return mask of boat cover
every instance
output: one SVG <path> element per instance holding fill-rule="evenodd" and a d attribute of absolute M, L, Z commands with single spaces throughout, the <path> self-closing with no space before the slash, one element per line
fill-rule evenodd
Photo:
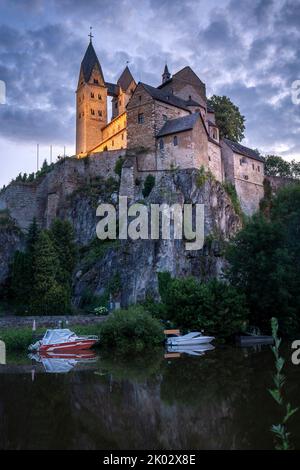
<path fill-rule="evenodd" d="M 42 343 L 44 345 L 62 343 L 67 342 L 72 337 L 76 338 L 76 337 L 75 333 L 68 329 L 55 329 L 51 330 L 47 330 L 43 338 Z"/>

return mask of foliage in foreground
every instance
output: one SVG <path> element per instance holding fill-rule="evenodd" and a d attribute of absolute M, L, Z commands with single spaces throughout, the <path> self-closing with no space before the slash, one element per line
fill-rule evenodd
<path fill-rule="evenodd" d="M 237 289 L 221 281 L 213 280 L 203 283 L 193 277 L 176 279 L 171 279 L 167 273 L 160 273 L 160 291 L 162 302 L 157 313 L 166 320 L 171 321 L 173 325 L 184 330 L 200 330 L 204 329 L 207 334 L 215 335 L 216 337 L 225 339 L 242 330 L 246 327 L 248 314 L 245 298 Z"/>
<path fill-rule="evenodd" d="M 300 221 L 300 185 L 285 187 L 270 202 L 268 210 L 264 211 L 267 216 L 263 214 L 256 215 L 247 222 L 243 230 L 238 233 L 228 248 L 227 256 L 230 266 L 227 274 L 229 282 L 245 294 L 250 310 L 250 323 L 265 331 L 269 330 L 271 316 L 277 316 L 282 334 L 291 335 L 300 332 L 300 235 L 299 231 Z"/>
<path fill-rule="evenodd" d="M 290 434 L 287 429 L 287 423 L 290 419 L 298 410 L 298 408 L 292 408 L 291 404 L 286 402 L 283 394 L 283 390 L 286 378 L 282 372 L 285 361 L 280 355 L 280 350 L 281 340 L 278 336 L 278 320 L 272 317 L 271 322 L 272 334 L 274 341 L 274 346 L 271 348 L 275 358 L 275 365 L 276 371 L 273 377 L 274 388 L 269 391 L 271 395 L 282 411 L 283 415 L 282 422 L 276 425 L 272 425 L 271 430 L 274 434 L 276 439 L 276 450 L 288 450 L 292 448 L 292 445 L 290 439 Z"/>

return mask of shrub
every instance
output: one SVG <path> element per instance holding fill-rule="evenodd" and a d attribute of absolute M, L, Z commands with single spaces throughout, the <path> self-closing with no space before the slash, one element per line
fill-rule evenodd
<path fill-rule="evenodd" d="M 122 349 L 136 351 L 142 350 L 147 347 L 152 347 L 159 344 L 163 341 L 163 331 L 160 322 L 154 318 L 140 306 L 129 307 L 129 310 L 116 310 L 101 326 L 100 334 L 101 338 L 101 346 L 108 348 L 112 348 L 116 347 Z"/>
<path fill-rule="evenodd" d="M 228 338 L 234 334 L 244 329 L 247 323 L 248 313 L 246 306 L 245 297 L 235 288 L 223 282 L 217 280 L 213 280 L 206 283 L 201 283 L 193 277 L 181 279 L 174 279 L 170 281 L 163 295 L 167 318 L 171 321 L 178 327 L 184 330 L 200 330 L 204 329 L 206 333 L 214 335 L 218 338 Z"/>
<path fill-rule="evenodd" d="M 150 174 L 149 176 L 148 174 L 144 182 L 143 192 L 142 190 L 143 195 L 145 198 L 148 197 L 152 190 L 155 185 L 155 178 L 154 176 Z"/>
<path fill-rule="evenodd" d="M 244 214 L 243 214 L 238 196 L 236 190 L 235 186 L 231 183 L 230 182 L 226 182 L 222 184 L 226 192 L 230 198 L 231 202 L 236 213 L 238 215 L 243 218 Z"/>
<path fill-rule="evenodd" d="M 119 158 L 116 162 L 114 170 L 116 174 L 120 177 L 121 177 L 122 169 L 124 161 L 124 159 L 123 158 Z"/>

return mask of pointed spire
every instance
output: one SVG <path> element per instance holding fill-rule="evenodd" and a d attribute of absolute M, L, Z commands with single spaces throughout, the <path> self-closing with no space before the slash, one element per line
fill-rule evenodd
<path fill-rule="evenodd" d="M 103 81 L 103 83 L 105 83 L 103 74 L 101 66 L 93 46 L 92 41 L 92 37 L 90 37 L 90 42 L 87 49 L 81 64 L 81 69 L 86 83 L 89 81 L 93 70 L 96 65 L 98 66 L 99 72 Z"/>
<path fill-rule="evenodd" d="M 162 78 L 162 83 L 165 83 L 167 81 L 171 78 L 171 75 L 168 69 L 167 63 L 166 65 L 165 63 L 164 73 L 163 71 Z"/>
<path fill-rule="evenodd" d="M 123 91 L 127 91 L 127 90 L 131 83 L 134 79 L 129 69 L 128 65 L 127 64 L 124 70 L 118 80 L 117 83 L 122 89 Z M 128 60 L 127 63 L 129 63 Z"/>

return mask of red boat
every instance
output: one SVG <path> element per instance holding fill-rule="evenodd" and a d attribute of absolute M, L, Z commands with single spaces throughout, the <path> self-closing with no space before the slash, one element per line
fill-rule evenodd
<path fill-rule="evenodd" d="M 31 345 L 29 348 L 30 351 L 37 351 L 41 353 L 49 352 L 66 352 L 79 351 L 89 349 L 93 346 L 99 341 L 99 337 L 95 336 L 78 336 L 73 332 L 67 329 L 53 329 L 51 330 L 47 330 L 42 340 L 37 341 L 36 343 Z"/>

